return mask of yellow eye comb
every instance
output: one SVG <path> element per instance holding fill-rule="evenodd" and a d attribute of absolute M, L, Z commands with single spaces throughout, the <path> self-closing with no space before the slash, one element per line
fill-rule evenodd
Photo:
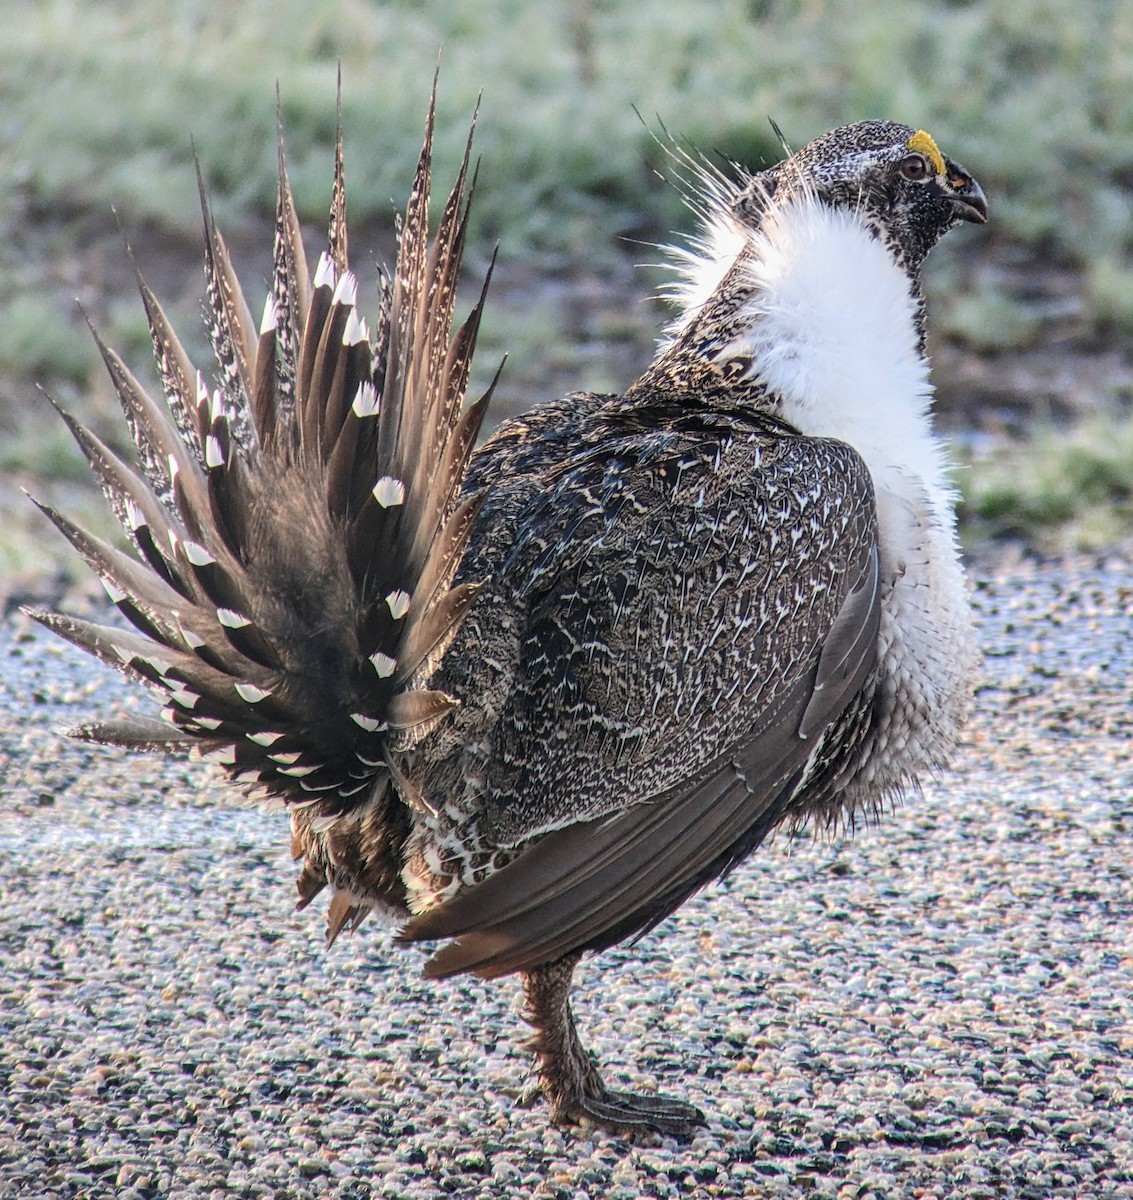
<path fill-rule="evenodd" d="M 935 172 L 939 175 L 946 174 L 946 169 L 944 159 L 933 138 L 926 132 L 918 129 L 907 142 L 907 149 L 923 154 L 931 163 Z"/>

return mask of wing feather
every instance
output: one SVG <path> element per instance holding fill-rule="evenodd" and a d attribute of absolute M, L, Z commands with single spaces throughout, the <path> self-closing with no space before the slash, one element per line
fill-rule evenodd
<path fill-rule="evenodd" d="M 760 693 L 763 701 L 739 720 L 713 760 L 666 789 L 639 799 L 611 815 L 568 823 L 534 838 L 517 858 L 479 883 L 413 918 L 401 933 L 405 940 L 456 938 L 436 953 L 425 969 L 431 977 L 471 971 L 486 977 L 532 968 L 579 949 L 598 949 L 649 929 L 705 883 L 735 867 L 793 808 L 820 756 L 821 739 L 861 691 L 875 666 L 880 615 L 880 585 L 875 522 L 868 518 L 851 527 L 850 549 L 828 605 L 826 624 L 815 627 L 809 650 Z M 659 739 L 653 756 L 683 756 L 683 750 Z M 628 769 L 645 774 L 640 761 Z"/>

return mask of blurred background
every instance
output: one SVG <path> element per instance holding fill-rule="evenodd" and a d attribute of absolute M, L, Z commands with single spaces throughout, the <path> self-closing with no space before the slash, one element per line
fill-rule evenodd
<path fill-rule="evenodd" d="M 20 493 L 20 487 L 110 525 L 79 456 L 38 389 L 43 388 L 121 446 L 123 424 L 75 299 L 144 380 L 152 380 L 148 340 L 124 239 L 202 366 L 200 220 L 192 162 L 194 142 L 217 220 L 231 244 L 254 312 L 267 289 L 275 182 L 275 87 L 279 86 L 292 181 L 317 254 L 330 193 L 337 67 L 341 64 L 352 260 L 371 301 L 376 264 L 392 260 L 394 212 L 405 202 L 434 68 L 440 60 L 437 181 L 452 177 L 477 98 L 482 94 L 476 148 L 481 161 L 465 300 L 470 304 L 494 244 L 501 246 L 478 358 L 481 384 L 509 354 L 496 416 L 571 389 L 621 390 L 647 364 L 665 318 L 661 245 L 695 229 L 662 144 L 669 137 L 757 169 L 782 156 L 768 117 L 796 147 L 836 124 L 883 115 L 926 129 L 985 185 L 994 224 L 952 234 L 929 262 L 930 325 L 939 418 L 954 445 L 966 547 L 982 561 L 1003 553 L 1129 552 L 1133 526 L 1133 16 L 1132 0 L 718 0 L 560 0 L 164 0 L 43 0 L 22 7 L 8 0 L 0 14 L 0 594 L 6 604 L 63 591 L 86 572 Z"/>

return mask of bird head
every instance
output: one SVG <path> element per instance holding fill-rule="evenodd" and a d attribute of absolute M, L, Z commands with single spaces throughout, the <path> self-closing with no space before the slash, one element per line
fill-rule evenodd
<path fill-rule="evenodd" d="M 872 120 L 842 127 L 820 136 L 781 162 L 756 174 L 729 174 L 687 157 L 697 189 L 690 203 L 702 218 L 702 233 L 670 251 L 676 280 L 666 293 L 679 309 L 658 360 L 659 371 L 669 371 L 674 360 L 687 375 L 687 361 L 731 362 L 732 379 L 744 379 L 758 366 L 749 351 L 762 326 L 771 286 L 779 290 L 785 271 L 796 272 L 805 263 L 810 287 L 793 292 L 800 314 L 833 311 L 843 314 L 843 333 L 859 318 L 863 291 L 871 289 L 879 312 L 883 261 L 862 252 L 862 246 L 884 247 L 883 260 L 899 270 L 901 305 L 911 297 L 913 328 L 920 351 L 924 344 L 924 310 L 919 274 L 925 256 L 948 230 L 963 222 L 985 223 L 989 209 L 982 189 L 967 170 L 943 154 L 930 134 L 893 121 Z M 821 233 L 821 247 L 806 256 L 803 248 L 817 245 Z"/>
<path fill-rule="evenodd" d="M 841 127 L 819 137 L 778 165 L 755 176 L 736 200 L 740 211 L 758 219 L 771 203 L 776 205 L 807 191 L 834 207 L 853 209 L 885 240 L 908 271 L 915 273 L 928 252 L 950 228 L 961 222 L 986 223 L 989 208 L 982 189 L 967 170 L 943 154 L 930 134 L 893 121 L 872 120 Z"/>

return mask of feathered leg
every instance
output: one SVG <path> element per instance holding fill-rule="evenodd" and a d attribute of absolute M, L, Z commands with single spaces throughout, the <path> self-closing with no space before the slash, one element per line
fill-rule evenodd
<path fill-rule="evenodd" d="M 579 955 L 571 955 L 522 973 L 529 1020 L 536 1030 L 528 1045 L 535 1053 L 542 1088 L 550 1103 L 552 1119 L 560 1124 L 590 1122 L 621 1134 L 650 1129 L 673 1137 L 688 1138 L 706 1122 L 703 1113 L 692 1105 L 666 1097 L 615 1091 L 606 1087 L 595 1060 L 580 1042 L 570 1003 L 570 986 Z"/>

